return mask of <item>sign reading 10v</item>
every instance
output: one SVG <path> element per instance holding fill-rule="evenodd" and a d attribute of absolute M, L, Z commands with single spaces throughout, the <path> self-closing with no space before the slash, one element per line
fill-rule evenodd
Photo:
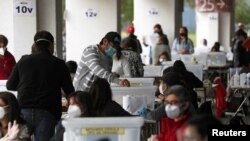
<path fill-rule="evenodd" d="M 15 13 L 18 15 L 30 15 L 34 14 L 35 9 L 32 4 L 33 3 L 27 2 L 16 2 L 15 5 L 14 9 L 15 7 Z"/>

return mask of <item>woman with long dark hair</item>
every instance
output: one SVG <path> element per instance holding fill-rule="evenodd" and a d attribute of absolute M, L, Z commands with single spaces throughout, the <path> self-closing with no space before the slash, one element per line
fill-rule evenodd
<path fill-rule="evenodd" d="M 190 54 L 194 53 L 194 49 L 192 40 L 188 38 L 188 29 L 185 27 L 181 27 L 179 30 L 179 36 L 174 40 L 172 48 L 172 53 L 183 54 Z"/>
<path fill-rule="evenodd" d="M 90 89 L 90 93 L 92 96 L 93 104 L 93 108 L 92 106 L 95 115 L 99 117 L 115 117 L 126 116 L 130 116 L 130 114 L 126 111 L 116 102 L 112 100 L 112 92 L 110 86 L 110 85 L 106 79 L 98 78 L 93 82 L 93 83 Z"/>
<path fill-rule="evenodd" d="M 21 141 L 28 141 L 30 137 L 30 136 L 28 133 L 28 129 L 26 125 L 24 120 L 21 118 L 21 114 L 19 105 L 17 100 L 14 94 L 7 92 L 0 92 L 0 139 L 1 137 L 0 141 L 10 140 Z M 11 126 L 12 124 L 12 128 Z"/>

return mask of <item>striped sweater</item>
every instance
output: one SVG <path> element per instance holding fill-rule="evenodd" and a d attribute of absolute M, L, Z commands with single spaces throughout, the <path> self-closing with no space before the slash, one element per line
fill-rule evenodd
<path fill-rule="evenodd" d="M 78 66 L 73 82 L 73 84 L 75 88 L 75 90 L 88 91 L 89 91 L 90 88 L 92 84 L 97 77 L 103 78 L 108 80 L 108 82 L 113 83 L 118 83 L 118 76 L 110 72 L 111 64 L 110 66 L 109 59 L 111 58 L 109 58 L 102 53 L 99 49 L 97 45 L 91 45 L 84 49 L 80 62 L 79 61 Z"/>

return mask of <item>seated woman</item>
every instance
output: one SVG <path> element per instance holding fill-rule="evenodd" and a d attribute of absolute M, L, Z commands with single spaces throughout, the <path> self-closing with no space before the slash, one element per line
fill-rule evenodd
<path fill-rule="evenodd" d="M 118 117 L 127 116 L 131 116 L 128 112 L 123 109 L 118 103 L 112 100 L 112 92 L 110 86 L 110 85 L 106 79 L 98 78 L 93 82 L 93 83 L 90 89 L 90 93 L 92 97 L 93 101 L 93 111 L 95 112 L 94 114 L 98 117 Z"/>
<path fill-rule="evenodd" d="M 161 83 L 159 87 L 160 94 L 158 96 L 162 102 L 161 103 L 156 109 L 147 113 L 145 118 L 150 120 L 154 120 L 159 121 L 161 118 L 166 117 L 167 117 L 165 110 L 165 105 L 164 101 L 165 97 L 164 93 L 166 93 L 169 87 L 176 85 L 182 85 L 182 83 L 180 79 L 178 74 L 174 72 L 170 72 L 166 74 L 162 77 L 162 79 Z"/>
<path fill-rule="evenodd" d="M 189 95 L 188 95 L 186 90 L 183 86 L 179 85 L 175 85 L 175 86 L 170 87 L 166 93 L 165 102 L 166 104 L 165 109 L 166 115 L 169 117 L 163 118 L 161 120 L 161 132 L 160 134 L 156 136 L 152 136 L 149 140 L 154 141 L 177 141 L 177 133 L 176 135 L 177 130 L 182 129 L 184 124 L 189 118 L 191 114 L 189 111 L 190 106 L 191 104 L 189 99 Z"/>
<path fill-rule="evenodd" d="M 91 117 L 93 116 L 92 111 L 92 100 L 91 95 L 87 92 L 77 91 L 73 93 L 72 93 L 68 96 L 69 106 L 67 113 L 68 113 L 68 118 L 86 117 Z M 50 141 L 63 141 L 63 135 L 65 131 L 65 128 L 63 127 L 61 122 L 60 121 L 56 127 L 55 134 Z"/>
<path fill-rule="evenodd" d="M 18 104 L 18 102 L 14 94 L 7 92 L 0 92 L 0 139 L 1 137 L 0 141 L 24 141 L 29 141 L 30 137 L 27 126 L 26 126 L 25 122 L 21 117 L 20 108 Z"/>
<path fill-rule="evenodd" d="M 157 59 L 155 65 L 163 65 L 161 64 L 165 61 L 170 61 L 170 58 L 167 52 L 161 52 L 159 56 L 158 57 L 158 61 Z"/>

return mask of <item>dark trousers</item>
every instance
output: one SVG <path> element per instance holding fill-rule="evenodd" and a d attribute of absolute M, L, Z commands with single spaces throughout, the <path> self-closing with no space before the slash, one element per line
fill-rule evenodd
<path fill-rule="evenodd" d="M 55 127 L 56 121 L 53 115 L 47 111 L 45 110 L 29 108 L 24 108 L 26 109 L 21 109 L 21 113 L 22 113 L 24 119 L 26 120 L 28 128 L 30 135 L 33 135 L 33 141 L 49 141 L 50 139 L 53 135 L 55 131 Z"/>

